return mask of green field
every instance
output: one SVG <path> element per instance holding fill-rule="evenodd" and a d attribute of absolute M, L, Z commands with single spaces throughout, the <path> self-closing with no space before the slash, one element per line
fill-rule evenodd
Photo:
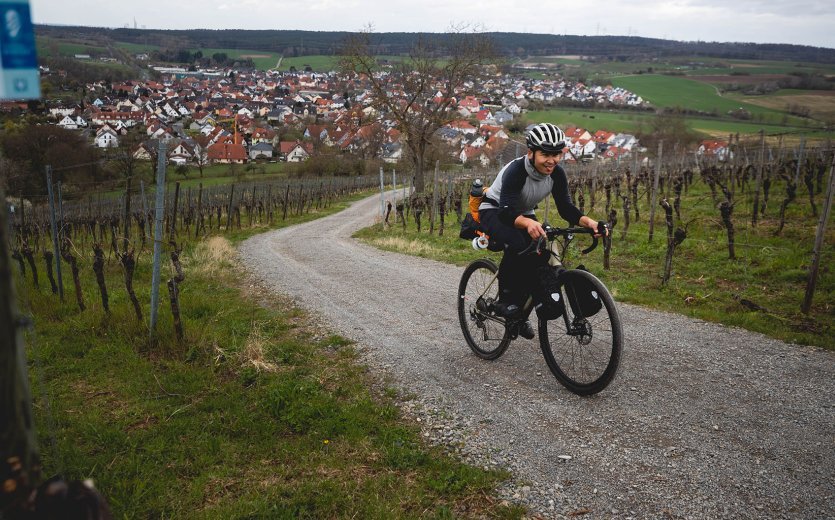
<path fill-rule="evenodd" d="M 126 51 L 130 53 L 150 53 L 151 51 L 158 50 L 160 47 L 156 45 L 152 45 L 138 44 L 122 42 L 117 42 L 114 46 Z"/>
<path fill-rule="evenodd" d="M 40 58 L 55 57 L 71 57 L 77 54 L 88 54 L 92 55 L 101 54 L 110 55 L 105 47 L 53 39 L 54 38 L 36 36 L 36 50 L 37 54 Z"/>
<path fill-rule="evenodd" d="M 722 97 L 713 86 L 683 77 L 648 74 L 643 75 L 629 76 L 613 78 L 612 85 L 627 89 L 639 95 L 656 107 L 665 108 L 685 108 L 723 116 L 734 110 L 741 108 L 751 113 L 753 117 L 764 123 L 780 123 L 785 115 L 781 112 Z M 795 118 L 792 122 L 796 124 L 800 122 L 800 118 Z"/>

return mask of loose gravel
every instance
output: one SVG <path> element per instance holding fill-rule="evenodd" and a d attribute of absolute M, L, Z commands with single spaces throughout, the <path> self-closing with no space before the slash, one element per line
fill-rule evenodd
<path fill-rule="evenodd" d="M 405 413 L 421 424 L 426 441 L 442 445 L 471 464 L 509 470 L 514 477 L 496 490 L 497 498 L 526 506 L 535 518 L 781 518 L 814 519 L 835 518 L 835 353 L 823 349 L 787 344 L 755 333 L 619 303 L 625 333 L 624 354 L 617 379 L 602 393 L 589 398 L 578 397 L 561 387 L 549 372 L 535 340 L 516 339 L 503 357 L 489 363 L 472 355 L 463 339 L 456 315 L 456 292 L 462 268 L 429 260 L 376 250 L 350 238 L 353 232 L 374 222 L 379 210 L 379 197 L 368 198 L 328 218 L 255 236 L 239 246 L 243 262 L 259 283 L 311 310 L 329 328 L 356 341 L 368 365 L 412 398 L 401 403 Z"/>

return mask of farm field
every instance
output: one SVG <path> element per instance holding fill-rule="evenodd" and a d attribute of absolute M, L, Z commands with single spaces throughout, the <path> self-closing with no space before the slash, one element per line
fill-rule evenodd
<path fill-rule="evenodd" d="M 119 48 L 131 53 L 145 53 L 150 52 L 154 50 L 158 50 L 160 47 L 156 45 L 148 44 L 138 44 L 122 42 L 118 42 L 113 45 Z"/>
<path fill-rule="evenodd" d="M 835 123 L 835 91 L 811 91 L 784 89 L 771 94 L 760 96 L 747 96 L 731 93 L 725 95 L 732 99 L 739 99 L 746 103 L 782 111 L 788 111 L 791 105 L 808 109 L 811 117 L 825 122 L 831 125 Z"/>
<path fill-rule="evenodd" d="M 657 107 L 666 108 L 679 107 L 711 113 L 724 116 L 731 111 L 743 108 L 764 123 L 782 123 L 784 118 L 784 113 L 772 109 L 749 104 L 726 98 L 719 95 L 713 86 L 682 77 L 645 74 L 644 75 L 619 77 L 613 79 L 612 84 L 629 90 L 638 94 Z M 796 124 L 801 124 L 803 119 L 789 115 L 787 123 Z"/>
<path fill-rule="evenodd" d="M 36 39 L 36 52 L 39 57 L 71 57 L 77 54 L 107 54 L 106 47 L 88 44 L 89 43 L 74 42 L 38 36 Z"/>

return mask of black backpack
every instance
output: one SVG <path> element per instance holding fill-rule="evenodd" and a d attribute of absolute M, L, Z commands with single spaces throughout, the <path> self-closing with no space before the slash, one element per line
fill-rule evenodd
<path fill-rule="evenodd" d="M 462 221 L 459 236 L 461 239 L 472 240 L 478 236 L 478 232 L 481 231 L 479 223 L 475 221 L 472 215 L 468 212 Z"/>

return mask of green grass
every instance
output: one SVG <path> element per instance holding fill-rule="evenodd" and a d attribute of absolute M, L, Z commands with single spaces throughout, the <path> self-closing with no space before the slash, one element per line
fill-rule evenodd
<path fill-rule="evenodd" d="M 650 242 L 646 196 L 641 198 L 640 219 L 636 221 L 633 208 L 629 230 L 625 237 L 622 209 L 618 204 L 618 223 L 614 230 L 610 270 L 602 270 L 602 247 L 585 258 L 579 258 L 578 248 L 571 251 L 570 264 L 583 263 L 606 283 L 617 300 L 681 314 L 700 319 L 741 327 L 790 342 L 835 348 L 835 272 L 831 268 L 835 229 L 830 225 L 825 239 L 820 273 L 810 315 L 799 312 L 806 288 L 806 278 L 811 260 L 817 220 L 813 217 L 806 196 L 800 194 L 787 210 L 788 221 L 780 236 L 773 235 L 777 227 L 780 203 L 785 194 L 782 182 L 772 184 L 766 213 L 755 228 L 751 226 L 751 198 L 738 194 L 735 208 L 736 260 L 728 259 L 727 234 L 721 225 L 720 215 L 708 189 L 698 181 L 683 198 L 680 228 L 687 224 L 687 238 L 675 251 L 671 281 L 663 288 L 661 284 L 666 247 L 666 228 L 662 208 L 656 210 L 654 237 Z M 379 225 L 359 231 L 356 236 L 380 248 L 428 257 L 462 266 L 485 253 L 472 250 L 469 243 L 457 238 L 456 215 L 450 214 L 445 219 L 450 223 L 443 237 L 428 234 L 426 224 L 419 234 L 411 222 L 405 231 L 398 225 L 386 230 Z M 604 215 L 604 193 L 598 193 L 595 208 L 589 208 L 591 194 L 585 193 L 586 212 L 594 217 Z M 749 300 L 765 308 L 766 312 L 752 311 L 740 304 L 740 300 Z M 817 208 L 822 208 L 823 193 L 816 196 Z"/>
<path fill-rule="evenodd" d="M 161 48 L 157 45 L 147 44 L 139 44 L 123 42 L 115 42 L 114 46 L 124 50 L 127 52 L 135 54 L 142 53 L 150 53 L 155 50 L 159 50 Z"/>
<path fill-rule="evenodd" d="M 36 50 L 37 54 L 40 58 L 64 56 L 65 57 L 71 57 L 77 54 L 95 54 L 110 55 L 105 47 L 61 40 L 40 36 L 36 36 Z"/>
<path fill-rule="evenodd" d="M 82 284 L 87 310 L 79 311 L 66 273 L 66 303 L 61 304 L 47 288 L 41 271 L 41 289 L 33 288 L 30 278 L 18 279 L 20 306 L 34 315 L 35 329 L 27 338 L 37 429 L 46 476 L 61 472 L 68 480 L 93 478 L 118 518 L 449 518 L 453 517 L 520 518 L 523 512 L 518 507 L 495 507 L 483 499 L 506 474 L 486 471 L 456 462 L 441 450 L 423 444 L 417 427 L 401 417 L 392 389 L 375 390 L 350 341 L 324 332 L 289 302 L 251 285 L 236 264 L 232 244 L 266 228 L 260 227 L 184 244 L 182 259 L 187 277 L 179 287 L 185 340 L 176 341 L 164 282 L 161 288 L 161 304 L 156 339 L 149 340 L 147 322 L 150 275 L 149 249 L 141 251 L 134 282 L 146 319 L 139 324 L 128 303 L 119 265 L 111 255 L 106 267 L 111 313 L 103 310 L 88 258 L 82 264 Z M 347 206 L 344 202 L 279 224 L 289 225 L 333 213 Z M 76 248 L 89 251 L 89 244 L 78 238 Z M 163 280 L 171 276 L 171 269 L 164 267 Z"/>
<path fill-rule="evenodd" d="M 731 111 L 742 108 L 749 112 L 762 123 L 781 123 L 786 119 L 785 112 L 770 109 L 726 98 L 719 95 L 713 86 L 679 76 L 668 76 L 649 74 L 640 75 L 615 78 L 612 81 L 613 85 L 621 87 L 636 93 L 657 107 L 664 108 L 680 107 L 725 116 Z M 803 119 L 788 115 L 787 122 L 795 125 L 803 122 Z"/>

